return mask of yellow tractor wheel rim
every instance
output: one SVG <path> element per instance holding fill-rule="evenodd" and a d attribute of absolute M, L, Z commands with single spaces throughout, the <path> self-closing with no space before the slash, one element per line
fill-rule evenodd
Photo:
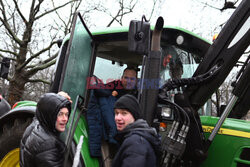
<path fill-rule="evenodd" d="M 14 149 L 11 151 L 6 155 L 4 157 L 0 163 L 0 167 L 20 167 L 19 162 L 19 154 L 20 150 L 21 149 L 18 148 Z"/>

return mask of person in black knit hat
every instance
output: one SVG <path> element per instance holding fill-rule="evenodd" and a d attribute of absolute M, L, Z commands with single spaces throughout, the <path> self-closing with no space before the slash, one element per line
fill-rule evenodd
<path fill-rule="evenodd" d="M 136 98 L 132 95 L 126 94 L 118 99 L 114 105 L 115 115 L 115 120 L 118 132 L 116 139 L 119 144 L 119 148 L 114 158 L 112 163 L 112 167 L 153 167 L 158 166 L 157 160 L 161 153 L 161 143 L 158 135 L 155 129 L 149 126 L 146 121 L 142 119 L 140 107 L 138 102 Z"/>

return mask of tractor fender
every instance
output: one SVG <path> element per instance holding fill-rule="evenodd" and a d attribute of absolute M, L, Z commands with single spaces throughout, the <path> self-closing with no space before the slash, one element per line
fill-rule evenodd
<path fill-rule="evenodd" d="M 19 163 L 19 156 L 20 148 L 19 150 L 21 140 L 24 132 L 27 127 L 29 126 L 32 121 L 33 117 L 35 116 L 36 106 L 21 106 L 11 110 L 0 117 L 0 146 L 1 144 L 0 151 L 0 166 L 17 166 L 15 165 Z"/>
<path fill-rule="evenodd" d="M 0 127 L 6 123 L 12 121 L 10 120 L 15 120 L 17 118 L 21 119 L 24 118 L 24 119 L 28 117 L 33 118 L 35 116 L 36 106 L 25 106 L 21 107 L 15 108 L 6 113 L 0 117 Z"/>

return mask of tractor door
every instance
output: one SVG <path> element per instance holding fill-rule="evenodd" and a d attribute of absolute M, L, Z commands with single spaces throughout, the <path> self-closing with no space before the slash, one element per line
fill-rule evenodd
<path fill-rule="evenodd" d="M 58 91 L 63 91 L 68 93 L 73 101 L 71 114 L 66 132 L 62 137 L 64 139 L 68 149 L 66 156 L 67 161 L 69 157 L 69 161 L 64 164 L 66 166 L 72 162 L 73 158 L 80 156 L 80 162 L 77 163 L 81 166 L 92 167 L 98 166 L 98 159 L 90 157 L 88 146 L 88 139 L 87 124 L 84 115 L 86 104 L 82 105 L 86 101 L 87 97 L 87 91 L 86 87 L 87 81 L 88 76 L 90 76 L 93 59 L 94 52 L 92 52 L 92 45 L 93 39 L 91 34 L 84 22 L 80 14 L 81 13 L 76 13 L 73 20 L 73 24 L 69 40 L 63 42 L 63 44 L 61 48 L 61 52 L 65 52 L 65 46 L 67 46 L 66 54 L 61 53 L 58 61 L 57 68 L 60 72 Z M 80 151 L 80 155 L 76 153 L 76 147 L 80 142 L 81 137 L 83 140 Z M 60 61 L 61 57 L 64 60 Z M 81 107 L 78 106 L 81 102 Z M 71 157 L 71 153 L 73 154 Z M 58 72 L 55 73 L 58 74 Z"/>
<path fill-rule="evenodd" d="M 92 49 L 91 44 L 92 40 L 92 36 L 90 32 L 86 26 L 80 14 L 81 13 L 77 13 L 74 18 L 73 22 L 73 26 L 68 45 L 63 66 L 61 76 L 59 87 L 58 91 L 64 91 L 68 93 L 71 97 L 74 103 L 77 96 L 78 95 L 85 96 L 86 90 L 85 92 L 87 77 L 89 76 L 92 58 Z"/>

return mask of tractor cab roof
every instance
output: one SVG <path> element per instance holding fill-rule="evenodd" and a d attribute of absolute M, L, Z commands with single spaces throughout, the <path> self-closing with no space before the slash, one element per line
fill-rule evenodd
<path fill-rule="evenodd" d="M 119 62 L 125 64 L 140 65 L 142 62 L 142 55 L 139 55 L 133 52 L 128 52 L 128 31 L 129 31 L 128 27 L 120 27 L 118 28 L 107 28 L 99 30 L 96 30 L 92 32 L 94 42 L 98 43 L 98 48 L 97 53 L 98 57 L 110 60 L 114 62 Z M 199 63 L 202 59 L 210 45 L 208 41 L 202 38 L 187 30 L 177 27 L 164 27 L 163 32 L 162 30 L 161 47 L 163 48 L 169 45 L 175 45 L 179 48 L 197 55 L 198 56 L 194 57 L 196 62 Z M 177 38 L 182 36 L 184 41 L 180 44 L 177 44 Z M 153 29 L 153 27 L 150 28 Z"/>

